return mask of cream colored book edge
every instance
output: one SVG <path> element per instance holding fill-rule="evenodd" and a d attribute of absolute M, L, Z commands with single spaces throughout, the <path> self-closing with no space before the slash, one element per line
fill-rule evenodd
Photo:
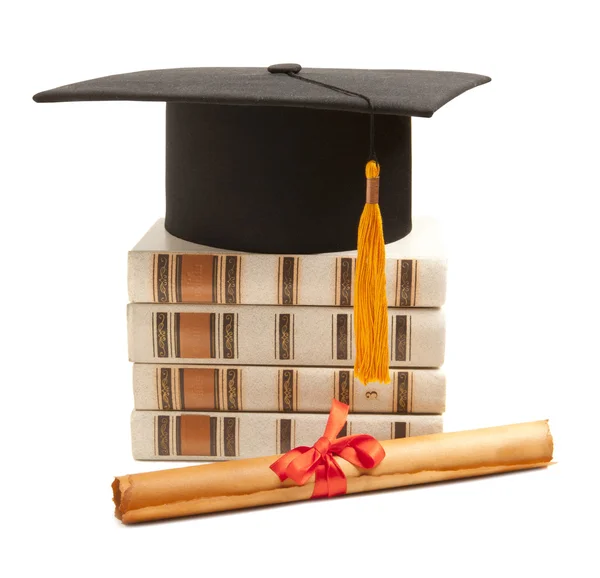
<path fill-rule="evenodd" d="M 142 363 L 169 363 L 341 367 L 351 367 L 354 362 L 353 314 L 350 308 L 318 307 L 246 306 L 232 305 L 129 304 L 128 309 L 129 355 L 131 361 Z M 415 367 L 436 368 L 444 364 L 445 326 L 443 311 L 439 309 L 409 308 L 401 309 L 389 308 L 389 350 L 391 367 Z"/>
<path fill-rule="evenodd" d="M 167 232 L 161 218 L 129 254 L 128 265 L 129 298 L 131 302 L 146 303 L 190 303 L 268 305 L 352 306 L 356 251 L 311 255 L 282 255 L 235 253 L 191 243 L 174 237 Z M 447 265 L 440 227 L 434 219 L 415 218 L 412 231 L 407 237 L 386 246 L 386 271 L 388 304 L 398 307 L 440 307 L 445 303 Z"/>
<path fill-rule="evenodd" d="M 228 460 L 283 453 L 294 447 L 301 445 L 311 446 L 322 435 L 328 418 L 326 414 L 242 413 L 199 413 L 134 411 L 131 418 L 133 458 L 142 460 Z M 401 416 L 350 414 L 346 425 L 338 437 L 362 433 L 371 435 L 380 440 L 419 436 L 443 432 L 442 416 L 421 416 L 407 415 Z"/>
<path fill-rule="evenodd" d="M 433 369 L 391 370 L 391 384 L 370 384 L 366 387 L 356 380 L 352 369 L 256 366 L 218 366 L 133 364 L 133 382 L 135 409 L 161 411 L 300 412 L 329 413 L 333 397 L 350 406 L 350 413 L 405 414 L 441 414 L 445 411 L 446 381 L 443 371 Z"/>

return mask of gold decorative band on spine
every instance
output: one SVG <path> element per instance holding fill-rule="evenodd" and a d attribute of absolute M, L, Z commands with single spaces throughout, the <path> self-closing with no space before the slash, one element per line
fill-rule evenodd
<path fill-rule="evenodd" d="M 379 177 L 374 178 L 367 178 L 366 193 L 366 204 L 377 204 L 379 200 Z"/>

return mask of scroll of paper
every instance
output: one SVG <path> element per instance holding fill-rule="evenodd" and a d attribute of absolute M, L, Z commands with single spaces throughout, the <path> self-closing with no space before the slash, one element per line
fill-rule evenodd
<path fill-rule="evenodd" d="M 385 458 L 373 469 L 361 469 L 338 457 L 334 458 L 346 477 L 348 494 L 499 473 L 547 466 L 552 459 L 553 443 L 547 420 L 474 430 L 391 440 L 380 442 L 385 451 Z M 306 500 L 313 496 L 314 477 L 301 487 L 288 479 L 282 483 L 270 467 L 278 456 L 251 459 L 186 467 L 117 477 L 112 484 L 117 517 L 126 524 Z"/>

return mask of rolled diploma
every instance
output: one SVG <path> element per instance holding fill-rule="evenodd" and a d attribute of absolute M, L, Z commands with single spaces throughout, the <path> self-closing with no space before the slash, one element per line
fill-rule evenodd
<path fill-rule="evenodd" d="M 377 467 L 369 470 L 360 469 L 340 458 L 336 458 L 347 479 L 347 494 L 499 473 L 546 466 L 552 460 L 553 442 L 547 421 L 537 421 L 475 430 L 382 441 L 387 456 Z M 114 514 L 126 524 L 311 499 L 315 477 L 301 487 L 288 480 L 282 483 L 269 467 L 278 456 L 265 457 L 164 470 L 117 477 L 112 485 L 116 509 Z"/>

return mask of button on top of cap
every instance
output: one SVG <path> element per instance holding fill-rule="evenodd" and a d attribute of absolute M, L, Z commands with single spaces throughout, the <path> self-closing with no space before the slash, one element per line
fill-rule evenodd
<path fill-rule="evenodd" d="M 281 64 L 275 64 L 268 67 L 268 72 L 273 73 L 297 73 L 301 71 L 302 67 L 301 65 L 293 63 L 285 63 Z"/>

